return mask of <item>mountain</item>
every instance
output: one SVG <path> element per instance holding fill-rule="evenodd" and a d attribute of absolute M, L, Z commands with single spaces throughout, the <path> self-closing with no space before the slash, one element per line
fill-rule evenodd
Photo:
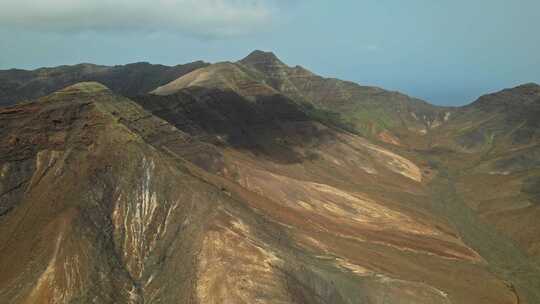
<path fill-rule="evenodd" d="M 202 217 L 216 217 L 221 211 L 215 208 L 216 200 L 228 198 L 188 173 L 183 166 L 149 144 L 154 139 L 171 141 L 191 147 L 188 136 L 147 113 L 131 101 L 115 95 L 102 85 L 95 83 L 80 83 L 57 92 L 36 102 L 1 110 L 2 122 L 1 164 L 2 170 L 2 215 L 0 219 L 0 236 L 2 240 L 0 274 L 0 297 L 4 303 L 141 303 L 144 289 L 147 298 L 187 302 L 190 297 L 190 277 L 195 277 L 196 271 L 193 253 L 202 249 L 190 246 L 199 240 L 198 232 L 207 228 Z M 166 287 L 168 280 L 175 286 Z"/>
<path fill-rule="evenodd" d="M 146 93 L 158 86 L 169 82 L 187 73 L 207 65 L 201 61 L 171 67 L 160 65 L 154 65 L 144 62 L 112 67 L 89 64 L 80 64 L 72 66 L 63 66 L 52 68 L 42 68 L 31 71 L 14 69 L 0 71 L 0 105 L 11 105 L 21 101 L 41 97 L 68 86 L 79 82 L 92 81 L 103 83 L 116 93 L 128 96 L 133 96 Z"/>
<path fill-rule="evenodd" d="M 473 210 L 486 222 L 503 232 L 536 261 L 540 261 L 540 225 L 537 220 L 540 214 L 538 190 L 540 185 L 540 124 L 538 118 L 540 114 L 540 86 L 536 84 L 526 84 L 483 96 L 469 105 L 461 108 L 455 112 L 452 120 L 432 134 L 433 150 L 448 148 L 452 149 L 453 153 L 445 153 L 446 162 L 455 171 L 456 190 L 462 194 L 469 208 Z"/>
<path fill-rule="evenodd" d="M 458 125 L 462 129 L 457 139 L 465 148 L 473 148 L 484 147 L 489 143 L 489 139 L 497 137 L 496 141 L 505 141 L 509 145 L 526 145 L 538 141 L 540 124 L 537 118 L 540 113 L 540 86 L 536 84 L 527 84 L 512 88 L 503 90 L 499 92 L 483 96 L 471 104 L 462 108 L 456 115 L 456 120 L 452 125 Z M 474 121 L 475 125 L 468 125 L 466 124 Z"/>
<path fill-rule="evenodd" d="M 448 290 L 457 298 L 477 294 L 478 299 L 511 299 L 514 295 L 502 282 L 483 269 L 481 257 L 461 241 L 454 230 L 441 219 L 430 215 L 425 207 L 428 203 L 419 168 L 407 159 L 350 134 L 336 132 L 304 117 L 274 117 L 273 122 L 282 126 L 280 141 L 267 143 L 271 147 L 296 138 L 295 153 L 308 156 L 294 166 L 227 146 L 205 147 L 203 143 L 143 110 L 140 106 L 95 83 L 80 83 L 33 102 L 2 109 L 2 215 L 1 219 L 2 257 L 0 295 L 17 303 L 84 302 L 98 301 L 102 303 L 185 302 L 196 299 L 201 302 L 247 301 L 263 297 L 275 301 L 299 303 L 348 303 L 360 296 L 367 300 L 383 297 L 396 300 L 404 297 L 413 302 L 448 303 Z M 463 279 L 472 277 L 485 282 L 486 289 L 470 289 Z M 441 277 L 435 266 L 448 270 L 460 267 L 453 279 Z M 199 153 L 185 153 L 190 150 L 208 152 L 213 152 L 195 167 Z M 491 297 L 490 289 L 501 290 Z M 350 176 L 365 176 L 351 181 Z M 209 164 L 214 164 L 213 170 L 207 170 Z"/>
<path fill-rule="evenodd" d="M 341 126 L 351 131 L 391 143 L 400 144 L 399 136 L 405 141 L 418 139 L 418 134 L 424 134 L 440 125 L 451 113 L 451 109 L 433 106 L 421 100 L 409 97 L 400 93 L 388 91 L 374 87 L 361 86 L 355 83 L 321 77 L 299 66 L 288 67 L 271 52 L 255 51 L 236 63 L 226 62 L 215 64 L 191 73 L 157 89 L 153 93 L 159 95 L 170 95 L 187 87 L 197 86 L 212 89 L 231 90 L 245 97 L 256 95 L 281 94 L 298 103 L 305 104 L 314 114 L 326 119 L 339 120 Z"/>
<path fill-rule="evenodd" d="M 194 112 L 191 105 L 207 104 L 207 108 L 220 112 L 220 119 L 203 119 L 207 121 L 225 121 L 232 116 L 231 125 L 238 126 L 239 119 L 218 109 L 231 109 L 231 100 L 242 101 L 245 105 L 259 104 L 259 100 L 271 97 L 273 108 L 279 108 L 277 100 L 289 100 L 289 104 L 296 104 L 310 119 L 341 130 L 363 135 L 377 142 L 392 144 L 389 148 L 411 157 L 424 164 L 423 173 L 434 178 L 427 183 L 434 198 L 431 211 L 450 221 L 468 243 L 473 245 L 488 262 L 492 271 L 529 290 L 539 287 L 538 270 L 538 250 L 540 226 L 536 220 L 539 211 L 538 204 L 538 162 L 540 158 L 537 142 L 538 85 L 529 84 L 487 95 L 468 106 L 457 108 L 440 108 L 428 105 L 430 116 L 415 112 L 425 103 L 407 99 L 393 107 L 385 107 L 393 102 L 393 93 L 375 88 L 367 88 L 353 84 L 340 94 L 335 91 L 327 95 L 321 90 L 311 98 L 307 97 L 312 87 L 304 92 L 294 83 L 312 83 L 319 81 L 334 89 L 333 83 L 344 83 L 338 80 L 330 80 L 316 76 L 299 67 L 289 68 L 272 53 L 256 51 L 237 63 L 220 63 L 186 75 L 156 90 L 150 95 L 137 101 L 150 111 L 182 128 L 174 117 L 181 117 L 180 122 Z M 346 119 L 359 108 L 370 108 L 375 109 L 361 122 L 369 124 L 380 119 L 377 111 L 387 116 L 407 114 L 413 119 L 435 117 L 422 123 L 423 129 L 412 128 L 405 118 L 392 118 L 402 123 L 398 129 L 387 126 L 382 133 L 362 132 L 361 126 L 352 124 Z M 267 137 L 256 133 L 257 125 L 270 126 L 262 122 L 244 128 L 237 138 L 259 140 Z M 380 90 L 383 97 L 371 106 L 369 98 L 352 92 L 365 91 Z M 284 143 L 297 145 L 296 141 L 280 133 L 276 138 L 287 138 Z M 225 139 L 229 138 L 225 128 L 219 127 L 210 132 L 225 134 Z M 490 195 L 485 194 L 491 186 L 496 190 Z M 223 92 L 230 92 L 234 97 L 225 98 Z M 508 272 L 525 274 L 513 277 Z M 287 154 L 280 151 L 275 154 L 282 156 Z M 301 73 L 302 77 L 290 77 Z M 338 104 L 326 104 L 338 100 Z M 295 162 L 304 162 L 301 157 Z M 399 107 L 404 104 L 407 111 Z"/>
<path fill-rule="evenodd" d="M 458 108 L 437 107 L 401 94 L 317 76 L 303 68 L 287 66 L 272 53 L 256 51 L 241 61 L 210 64 L 128 97 L 95 82 L 75 83 L 38 99 L 0 109 L 0 298 L 10 303 L 426 303 L 536 303 L 540 301 L 540 270 L 537 175 L 536 133 L 516 142 L 512 136 L 521 129 L 534 130 L 537 87 L 527 85 L 483 97 L 469 106 Z M 488 132 L 503 130 L 488 141 L 465 142 L 468 132 Z M 380 123 L 384 116 L 396 120 L 394 125 Z M 509 156 L 511 166 L 499 167 Z M 126 88 L 133 80 L 125 78 Z"/>

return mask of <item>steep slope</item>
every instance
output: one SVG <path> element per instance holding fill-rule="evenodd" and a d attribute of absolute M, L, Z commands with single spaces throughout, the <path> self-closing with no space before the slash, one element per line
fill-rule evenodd
<path fill-rule="evenodd" d="M 340 113 L 347 123 L 351 124 L 354 129 L 365 135 L 375 135 L 380 139 L 393 143 L 397 143 L 397 139 L 392 136 L 403 137 L 408 135 L 405 131 L 423 134 L 441 124 L 447 118 L 452 109 L 439 108 L 418 99 L 412 98 L 397 92 L 392 92 L 374 87 L 361 86 L 355 83 L 333 79 L 324 78 L 313 73 L 300 66 L 290 67 L 281 62 L 272 52 L 255 51 L 237 63 L 256 71 L 263 78 L 266 83 L 293 99 L 311 103 L 318 107 Z"/>
<path fill-rule="evenodd" d="M 501 150 L 508 150 L 509 146 L 514 147 L 531 145 L 539 141 L 540 124 L 537 118 L 540 113 L 540 86 L 536 84 L 526 84 L 517 87 L 482 96 L 477 100 L 469 105 L 458 109 L 455 113 L 451 124 L 442 129 L 443 133 L 437 135 L 441 140 L 450 137 L 462 148 L 472 151 L 491 148 L 501 144 Z"/>
<path fill-rule="evenodd" d="M 538 118 L 540 114 L 540 86 L 535 84 L 528 84 L 483 96 L 470 105 L 459 109 L 452 120 L 432 135 L 434 149 L 445 148 L 453 149 L 453 153 L 447 153 L 445 157 L 452 168 L 461 168 L 458 181 L 458 192 L 463 194 L 468 205 L 472 208 L 485 220 L 513 239 L 529 255 L 540 261 L 540 226 L 537 220 L 540 211 L 537 191 L 540 172 L 540 127 Z"/>
<path fill-rule="evenodd" d="M 132 103 L 115 97 L 103 86 L 92 83 L 85 83 L 67 88 L 37 102 L 1 110 L 2 129 L 1 160 L 2 215 L 0 219 L 1 256 L 0 277 L 0 297 L 8 303 L 142 303 L 144 299 L 172 297 L 186 303 L 194 294 L 191 281 L 184 278 L 196 275 L 192 253 L 200 249 L 192 245 L 205 223 L 201 216 L 211 214 L 215 200 L 208 188 L 192 179 L 145 142 L 143 138 L 121 123 L 120 111 L 138 114 L 138 119 L 160 131 L 164 122 L 143 115 L 144 111 Z M 165 284 L 172 279 L 176 285 L 173 290 Z M 167 255 L 171 250 L 179 253 L 173 257 Z M 179 140 L 187 138 L 176 131 Z M 182 267 L 182 273 L 176 271 L 177 267 Z M 198 219 L 190 224 L 189 219 Z"/>
<path fill-rule="evenodd" d="M 42 68 L 32 71 L 12 69 L 0 71 L 0 106 L 13 104 L 25 100 L 41 97 L 75 83 L 86 81 L 96 81 L 104 84 L 116 93 L 126 96 L 132 96 L 146 93 L 187 73 L 207 65 L 206 63 L 200 61 L 172 67 L 160 65 L 154 65 L 144 62 L 112 67 L 89 64 L 80 64 L 72 66 L 63 66 L 52 68 Z"/>
<path fill-rule="evenodd" d="M 537 303 L 540 299 L 539 180 L 538 110 L 540 86 L 530 84 L 485 96 L 469 106 L 454 109 L 438 108 L 401 94 L 333 79 L 324 79 L 300 67 L 288 67 L 272 53 L 256 51 L 237 63 L 225 62 L 183 71 L 143 63 L 114 68 L 84 65 L 47 71 L 43 79 L 25 72 L 2 83 L 19 83 L 5 91 L 16 96 L 42 96 L 61 83 L 71 84 L 79 79 L 102 79 L 111 89 L 94 82 L 78 83 L 35 101 L 0 109 L 0 297 L 10 303 L 440 303 Z M 117 94 L 133 96 L 134 102 Z"/>
<path fill-rule="evenodd" d="M 258 51 L 254 51 L 245 58 L 235 63 L 226 62 L 215 64 L 187 75 L 152 92 L 158 95 L 170 95 L 189 87 L 203 87 L 209 89 L 231 90 L 245 97 L 251 97 L 258 95 L 281 94 L 301 105 L 314 116 L 339 124 L 342 128 L 394 144 L 401 144 L 400 140 L 406 143 L 410 141 L 421 141 L 424 134 L 443 123 L 451 115 L 452 109 L 440 108 L 396 92 L 390 92 L 379 88 L 362 86 L 350 82 L 320 77 L 299 66 L 289 67 L 279 60 L 273 53 Z"/>
<path fill-rule="evenodd" d="M 238 66 L 231 63 L 224 62 L 215 64 L 211 66 L 199 69 L 163 86 L 161 86 L 150 93 L 163 96 L 174 94 L 186 88 L 193 87 L 202 87 L 210 89 L 229 90 L 233 91 L 245 97 L 255 97 L 261 95 L 272 95 L 279 94 L 279 92 L 268 86 L 253 79 L 249 73 Z"/>
<path fill-rule="evenodd" d="M 355 274 L 371 291 L 361 289 L 361 299 L 378 303 L 385 301 L 393 303 L 401 299 L 406 303 L 431 303 L 440 301 L 453 303 L 482 302 L 516 303 L 516 298 L 511 283 L 502 283 L 499 287 L 481 271 L 485 266 L 483 259 L 473 250 L 464 248 L 456 231 L 441 218 L 432 213 L 430 190 L 424 185 L 433 177 L 429 171 L 394 152 L 373 144 L 356 135 L 321 124 L 304 113 L 301 106 L 280 94 L 255 98 L 243 96 L 229 88 L 222 90 L 206 88 L 202 86 L 190 86 L 168 96 L 151 95 L 138 97 L 136 101 L 148 110 L 198 139 L 221 146 L 224 157 L 224 167 L 214 173 L 229 180 L 225 189 L 240 187 L 265 198 L 248 202 L 260 212 L 294 231 L 293 240 L 320 257 L 317 263 L 330 262 Z M 470 290 L 466 278 L 475 277 L 489 283 L 484 292 L 476 287 Z M 405 293 L 416 295 L 432 290 L 446 298 L 408 298 Z M 500 288 L 505 295 L 491 296 L 492 288 Z M 440 276 L 451 271 L 451 276 Z"/>
<path fill-rule="evenodd" d="M 538 234 L 537 213 L 538 158 L 537 125 L 538 85 L 529 84 L 483 97 L 469 106 L 455 109 L 433 108 L 423 119 L 424 129 L 414 129 L 405 117 L 400 126 L 405 132 L 386 127 L 386 138 L 377 138 L 397 146 L 395 150 L 408 155 L 425 166 L 419 171 L 426 182 L 431 196 L 430 211 L 448 220 L 471 246 L 486 258 L 490 270 L 504 278 L 520 296 L 519 301 L 534 303 L 539 300 L 540 272 L 538 265 Z M 200 105 L 217 112 L 218 119 L 207 118 L 202 121 L 228 121 L 230 125 L 239 126 L 245 119 L 256 115 L 239 116 L 230 114 L 232 104 L 256 105 L 263 96 L 276 108 L 280 108 L 280 100 L 287 100 L 305 114 L 307 120 L 321 122 L 335 131 L 336 120 L 319 120 L 305 103 L 312 104 L 315 111 L 324 110 L 326 114 L 337 111 L 339 123 L 356 110 L 350 105 L 381 111 L 385 116 L 405 113 L 418 122 L 419 107 L 407 100 L 397 101 L 387 92 L 379 92 L 381 99 L 371 105 L 368 91 L 377 88 L 363 88 L 353 84 L 342 92 L 359 92 L 353 99 L 333 90 L 328 96 L 322 93 L 345 83 L 320 78 L 300 67 L 290 68 L 270 53 L 255 52 L 238 63 L 225 63 L 205 68 L 205 79 L 193 82 L 189 75 L 163 87 L 168 90 L 154 93 L 165 96 L 157 97 L 149 96 L 139 102 L 146 108 L 182 128 L 174 116 L 196 122 L 192 105 Z M 261 132 L 256 126 L 270 126 L 268 120 L 243 126 L 240 138 L 264 142 L 265 149 L 247 149 L 251 152 L 271 151 L 271 147 L 294 147 L 291 149 L 262 154 L 270 157 L 275 163 L 265 168 L 285 183 L 276 185 L 275 189 L 287 189 L 294 180 L 286 179 L 292 177 L 328 184 L 327 176 L 336 181 L 336 176 L 348 176 L 343 171 L 325 163 L 332 160 L 334 165 L 361 168 L 366 172 L 376 172 L 381 175 L 378 185 L 371 188 L 380 193 L 392 193 L 386 184 L 395 179 L 376 169 L 372 171 L 374 159 L 364 162 L 349 162 L 355 153 L 341 148 L 341 154 L 334 154 L 328 150 L 336 147 L 335 143 L 328 145 L 327 140 L 338 136 L 324 132 L 313 132 L 316 128 L 281 122 L 273 124 L 270 131 Z M 216 127 L 195 132 L 215 136 L 229 144 L 230 132 L 221 123 Z M 275 161 L 283 165 L 275 155 L 284 156 L 286 150 L 291 156 L 285 164 L 294 167 L 296 171 L 283 177 L 283 166 L 276 172 Z M 255 86 L 265 88 L 259 97 L 237 86 L 239 78 L 244 84 L 249 80 Z M 319 81 L 327 86 L 324 91 L 310 87 L 303 92 L 301 84 Z M 273 182 L 271 177 L 261 177 L 261 183 L 251 187 L 261 192 Z M 242 184 L 242 173 L 228 168 L 231 178 Z M 369 179 L 356 172 L 347 177 L 368 184 Z M 231 82 L 220 81 L 220 75 L 229 75 L 234 71 L 235 77 L 224 77 Z M 357 133 L 359 128 L 346 124 L 344 128 Z M 260 155 L 250 163 L 261 165 Z M 403 143 L 415 150 L 402 150 Z M 361 121 L 368 122 L 375 116 L 370 115 Z M 395 196 L 396 201 L 403 203 L 403 198 Z M 244 186 L 254 182 L 252 176 Z M 334 99 L 340 102 L 328 106 Z M 360 185 L 354 185 L 351 189 L 359 189 Z M 314 208 L 309 202 L 305 208 Z M 404 185 L 402 180 L 394 184 Z M 348 138 L 349 143 L 356 140 Z"/>
<path fill-rule="evenodd" d="M 301 271 L 292 247 L 282 237 L 277 244 L 276 236 L 286 236 L 283 230 L 233 199 L 221 189 L 211 185 L 198 170 L 172 151 L 180 144 L 187 148 L 197 144 L 185 134 L 163 121 L 152 116 L 130 101 L 113 95 L 104 87 L 95 83 L 81 83 L 58 92 L 37 102 L 5 109 L 1 113 L 2 131 L 1 154 L 2 181 L 2 206 L 6 206 L 0 219 L 0 236 L 2 243 L 0 265 L 0 297 L 8 303 L 199 303 L 248 302 L 263 298 L 285 303 L 297 303 L 296 297 L 313 303 L 332 302 L 345 303 L 338 291 L 325 279 L 306 269 Z M 167 142 L 154 142 L 155 138 L 169 137 Z"/>
<path fill-rule="evenodd" d="M 518 303 L 514 289 L 489 271 L 483 258 L 462 241 L 457 231 L 443 219 L 431 213 L 428 190 L 423 183 L 430 179 L 416 164 L 406 158 L 357 136 L 327 127 L 306 117 L 289 99 L 278 100 L 274 108 L 237 95 L 207 95 L 208 91 L 162 96 L 147 96 L 141 103 L 168 118 L 176 127 L 154 116 L 129 100 L 118 96 L 97 83 L 81 83 L 36 101 L 0 110 L 0 185 L 1 189 L 0 244 L 0 297 L 10 303 L 248 303 L 259 301 L 284 303 Z M 251 129 L 254 138 L 270 136 L 263 146 L 237 145 L 230 139 L 217 137 L 231 130 L 208 127 L 205 113 L 210 110 L 227 126 L 258 113 L 254 119 L 244 121 L 238 128 Z M 275 159 L 273 152 L 286 147 L 300 157 L 291 162 Z M 199 115 L 192 111 L 199 104 Z M 268 124 L 276 128 L 259 128 Z M 469 280 L 483 284 L 472 285 Z"/>

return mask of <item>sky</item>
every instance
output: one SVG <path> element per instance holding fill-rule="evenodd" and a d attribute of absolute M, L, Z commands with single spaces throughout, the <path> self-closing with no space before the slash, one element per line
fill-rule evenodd
<path fill-rule="evenodd" d="M 39 0 L 0 0 L 0 69 L 19 68 L 27 69 L 85 62 L 110 65 L 143 61 L 173 65 L 199 60 L 211 62 L 239 60 L 255 49 L 272 51 L 288 65 L 300 65 L 318 74 L 399 91 L 439 105 L 464 105 L 483 94 L 529 82 L 540 83 L 540 0 L 334 0 Z"/>

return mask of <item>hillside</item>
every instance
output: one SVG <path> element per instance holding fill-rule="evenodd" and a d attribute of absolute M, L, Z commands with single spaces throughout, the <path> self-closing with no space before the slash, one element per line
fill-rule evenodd
<path fill-rule="evenodd" d="M 452 153 L 445 152 L 446 161 L 458 174 L 458 191 L 463 194 L 467 204 L 487 222 L 496 227 L 514 240 L 525 252 L 536 260 L 540 261 L 540 226 L 537 220 L 540 209 L 537 203 L 540 171 L 540 127 L 538 118 L 540 114 L 540 86 L 535 84 L 528 84 L 482 96 L 473 103 L 458 110 L 449 124 L 440 128 L 437 133 L 432 134 L 433 150 L 451 149 Z"/>
<path fill-rule="evenodd" d="M 431 105 L 421 100 L 409 97 L 401 93 L 388 91 L 374 87 L 361 86 L 355 83 L 321 77 L 300 66 L 288 67 L 271 52 L 255 51 L 236 63 L 228 62 L 218 63 L 193 72 L 157 89 L 153 93 L 159 95 L 168 95 L 173 94 L 185 88 L 197 86 L 209 89 L 231 90 L 245 97 L 252 97 L 257 95 L 280 94 L 302 105 L 314 115 L 326 120 L 332 120 L 347 130 L 390 143 L 407 145 L 411 141 L 416 141 L 422 135 L 443 123 L 453 110 Z"/>
<path fill-rule="evenodd" d="M 80 64 L 72 66 L 62 66 L 51 68 L 42 68 L 30 71 L 15 69 L 0 71 L 0 106 L 11 105 L 21 101 L 41 97 L 75 83 L 87 81 L 94 81 L 102 83 L 118 94 L 126 96 L 133 96 L 149 92 L 156 87 L 169 82 L 183 75 L 206 65 L 203 61 L 199 61 L 187 64 L 171 67 L 160 65 L 153 65 L 145 62 L 116 66 L 105 66 L 89 64 Z"/>
<path fill-rule="evenodd" d="M 0 96 L 41 96 L 37 99 L 0 108 L 0 298 L 11 304 L 33 303 L 316 303 L 534 304 L 540 301 L 539 179 L 540 173 L 537 115 L 540 87 L 530 84 L 481 97 L 478 101 L 461 108 L 439 108 L 395 92 L 318 76 L 301 67 L 289 67 L 271 53 L 255 51 L 243 60 L 174 70 L 143 64 L 141 68 L 87 66 L 83 77 L 71 70 L 82 66 L 60 68 L 47 81 L 12 79 L 40 85 L 22 85 L 23 90 L 0 90 Z M 104 74 L 104 82 L 73 82 L 80 77 L 94 78 Z M 45 94 L 62 81 L 66 86 Z"/>

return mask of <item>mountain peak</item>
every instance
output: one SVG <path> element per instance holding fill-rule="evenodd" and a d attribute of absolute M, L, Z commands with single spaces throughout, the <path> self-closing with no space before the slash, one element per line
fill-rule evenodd
<path fill-rule="evenodd" d="M 272 52 L 268 52 L 259 50 L 255 50 L 243 59 L 239 62 L 246 65 L 256 66 L 266 65 L 284 65 L 284 63 Z"/>

